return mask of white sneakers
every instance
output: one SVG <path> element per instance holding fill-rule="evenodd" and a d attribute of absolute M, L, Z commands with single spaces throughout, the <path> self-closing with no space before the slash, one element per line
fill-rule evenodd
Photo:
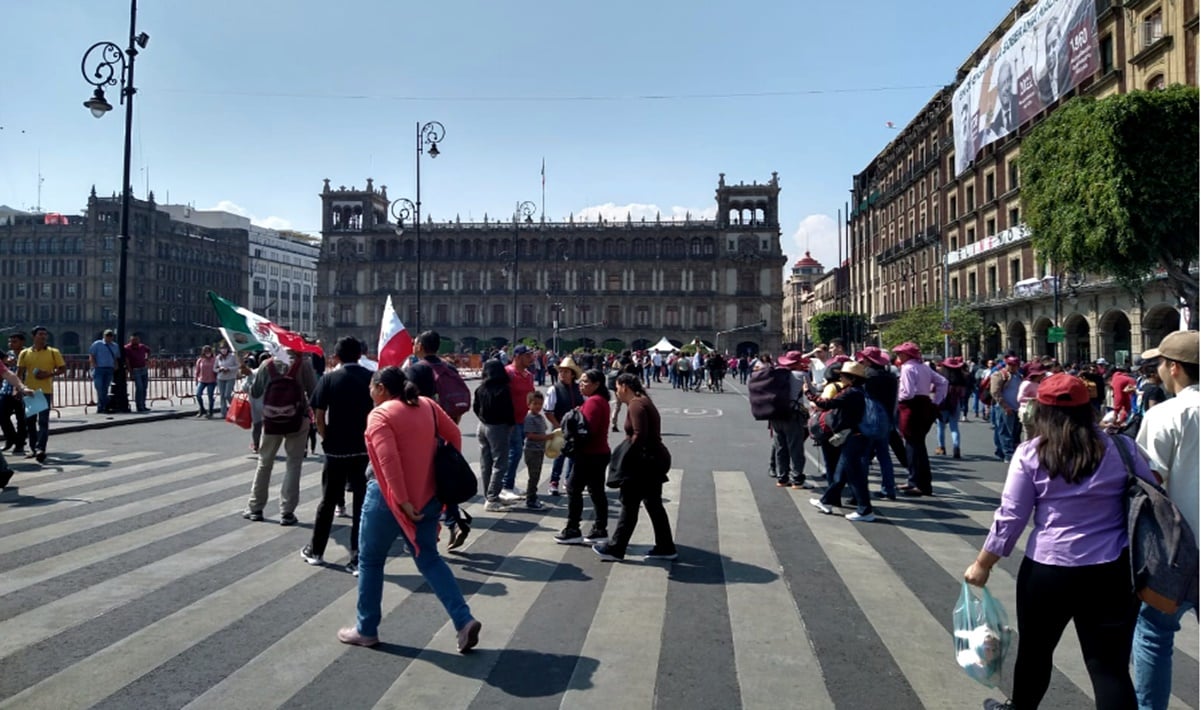
<path fill-rule="evenodd" d="M 500 501 L 511 503 L 524 500 L 524 495 L 518 492 L 514 489 L 502 489 L 499 495 Z"/>

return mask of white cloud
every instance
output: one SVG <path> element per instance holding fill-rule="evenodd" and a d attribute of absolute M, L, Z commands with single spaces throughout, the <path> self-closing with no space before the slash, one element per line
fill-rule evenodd
<path fill-rule="evenodd" d="M 637 222 L 645 218 L 646 221 L 654 221 L 658 214 L 660 221 L 683 221 L 687 215 L 694 219 L 714 219 L 716 215 L 716 207 L 692 208 L 677 206 L 665 209 L 653 204 L 629 203 L 621 206 L 611 202 L 600 205 L 590 206 L 574 212 L 574 220 L 579 221 L 594 221 L 601 215 L 608 222 L 624 222 L 628 215 L 631 220 Z"/>
<path fill-rule="evenodd" d="M 782 248 L 789 258 L 786 268 L 786 274 L 790 272 L 792 265 L 808 251 L 827 271 L 837 266 L 839 254 L 839 229 L 836 219 L 826 214 L 812 214 L 803 218 L 792 236 L 790 243 L 782 244 Z M 844 252 L 843 259 L 848 258 Z"/>
<path fill-rule="evenodd" d="M 270 229 L 281 230 L 292 229 L 292 222 L 282 217 L 271 216 L 260 219 L 256 217 L 246 209 L 234 202 L 229 200 L 221 200 L 213 208 L 204 208 L 208 211 L 220 211 L 229 213 L 244 217 L 249 218 L 253 224 Z"/>
<path fill-rule="evenodd" d="M 292 229 L 292 222 L 284 218 L 271 216 L 261 220 L 251 219 L 254 224 L 270 229 L 279 230 L 285 230 Z"/>

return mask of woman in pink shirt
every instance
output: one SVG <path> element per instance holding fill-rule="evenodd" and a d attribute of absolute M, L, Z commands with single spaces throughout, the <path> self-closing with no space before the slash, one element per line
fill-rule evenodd
<path fill-rule="evenodd" d="M 461 435 L 457 426 L 433 400 L 419 396 L 417 386 L 398 368 L 392 365 L 374 373 L 369 390 L 376 406 L 369 416 L 365 436 L 370 464 L 366 494 L 361 513 L 359 555 L 357 625 L 340 629 L 337 638 L 344 643 L 370 647 L 379 643 L 378 628 L 382 614 L 383 567 L 388 551 L 398 535 L 403 535 L 415 558 L 416 566 L 450 616 L 458 632 L 458 652 L 465 653 L 477 645 L 482 624 L 474 618 L 450 569 L 437 551 L 438 518 L 443 506 L 436 496 L 433 463 L 436 433 L 457 449 L 461 448 Z"/>
<path fill-rule="evenodd" d="M 217 381 L 216 360 L 212 347 L 206 344 L 194 365 L 194 378 L 197 384 L 196 397 L 199 409 L 197 417 L 205 417 L 212 418 L 215 396 L 215 390 Z M 207 389 L 208 409 L 204 409 L 203 395 Z"/>
<path fill-rule="evenodd" d="M 1104 434 L 1097 426 L 1088 391 L 1082 380 L 1064 373 L 1050 376 L 1038 386 L 1033 438 L 1017 446 L 990 533 L 975 561 L 965 572 L 965 581 L 981 587 L 987 583 L 992 566 L 1010 554 L 1032 518 L 1033 525 L 1015 583 L 1018 642 L 1012 697 L 1006 704 L 987 699 L 984 708 L 1038 708 L 1051 680 L 1054 650 L 1068 623 L 1073 621 L 1093 687 L 1098 709 L 1134 709 L 1137 704 L 1129 670 L 1132 641 L 1139 603 L 1133 592 L 1124 506 L 1128 472 L 1116 446 L 1127 446 L 1138 476 L 1152 482 L 1150 470 L 1129 438 Z"/>

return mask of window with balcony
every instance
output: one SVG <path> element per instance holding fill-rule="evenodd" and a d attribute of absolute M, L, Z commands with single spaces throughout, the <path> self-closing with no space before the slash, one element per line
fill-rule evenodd
<path fill-rule="evenodd" d="M 1144 17 L 1138 28 L 1139 38 L 1139 49 L 1145 49 L 1164 37 L 1163 23 L 1163 13 L 1161 8 L 1157 8 Z"/>
<path fill-rule="evenodd" d="M 506 312 L 508 307 L 504 304 L 493 304 L 492 308 L 491 325 L 502 325 L 507 323 Z"/>
<path fill-rule="evenodd" d="M 478 317 L 477 305 L 473 304 L 464 305 L 464 325 L 469 326 L 475 326 L 479 324 Z"/>
<path fill-rule="evenodd" d="M 1114 70 L 1114 43 L 1112 34 L 1106 34 L 1100 38 L 1099 42 L 1100 64 L 1100 71 L 1102 76 L 1106 75 Z"/>
<path fill-rule="evenodd" d="M 998 285 L 997 276 L 997 266 L 989 266 L 987 269 L 987 285 L 989 295 L 994 294 L 997 290 Z"/>
<path fill-rule="evenodd" d="M 435 312 L 435 322 L 440 325 L 445 325 L 449 324 L 449 308 L 447 304 L 437 304 Z"/>
<path fill-rule="evenodd" d="M 977 287 L 977 275 L 971 272 L 968 276 L 968 297 L 974 299 L 977 295 L 978 292 Z"/>
<path fill-rule="evenodd" d="M 986 236 L 992 236 L 996 234 L 996 218 L 988 218 L 986 221 Z"/>
<path fill-rule="evenodd" d="M 536 321 L 535 314 L 535 310 L 533 304 L 523 304 L 520 308 L 520 325 L 534 325 Z"/>
<path fill-rule="evenodd" d="M 665 327 L 680 327 L 680 309 L 676 306 L 669 306 L 665 308 Z"/>
<path fill-rule="evenodd" d="M 618 305 L 608 305 L 606 308 L 605 322 L 607 327 L 621 327 L 621 307 Z"/>
<path fill-rule="evenodd" d="M 969 213 L 975 209 L 975 192 L 974 185 L 968 185 L 965 189 L 965 208 Z"/>
<path fill-rule="evenodd" d="M 699 328 L 710 327 L 710 315 L 709 306 L 695 306 L 693 327 Z"/>

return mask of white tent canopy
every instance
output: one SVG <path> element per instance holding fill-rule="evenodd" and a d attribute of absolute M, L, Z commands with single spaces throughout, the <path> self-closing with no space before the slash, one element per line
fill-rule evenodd
<path fill-rule="evenodd" d="M 670 353 L 679 350 L 676 346 L 672 345 L 666 337 L 662 337 L 660 341 L 648 349 L 651 351 L 663 353 Z"/>

